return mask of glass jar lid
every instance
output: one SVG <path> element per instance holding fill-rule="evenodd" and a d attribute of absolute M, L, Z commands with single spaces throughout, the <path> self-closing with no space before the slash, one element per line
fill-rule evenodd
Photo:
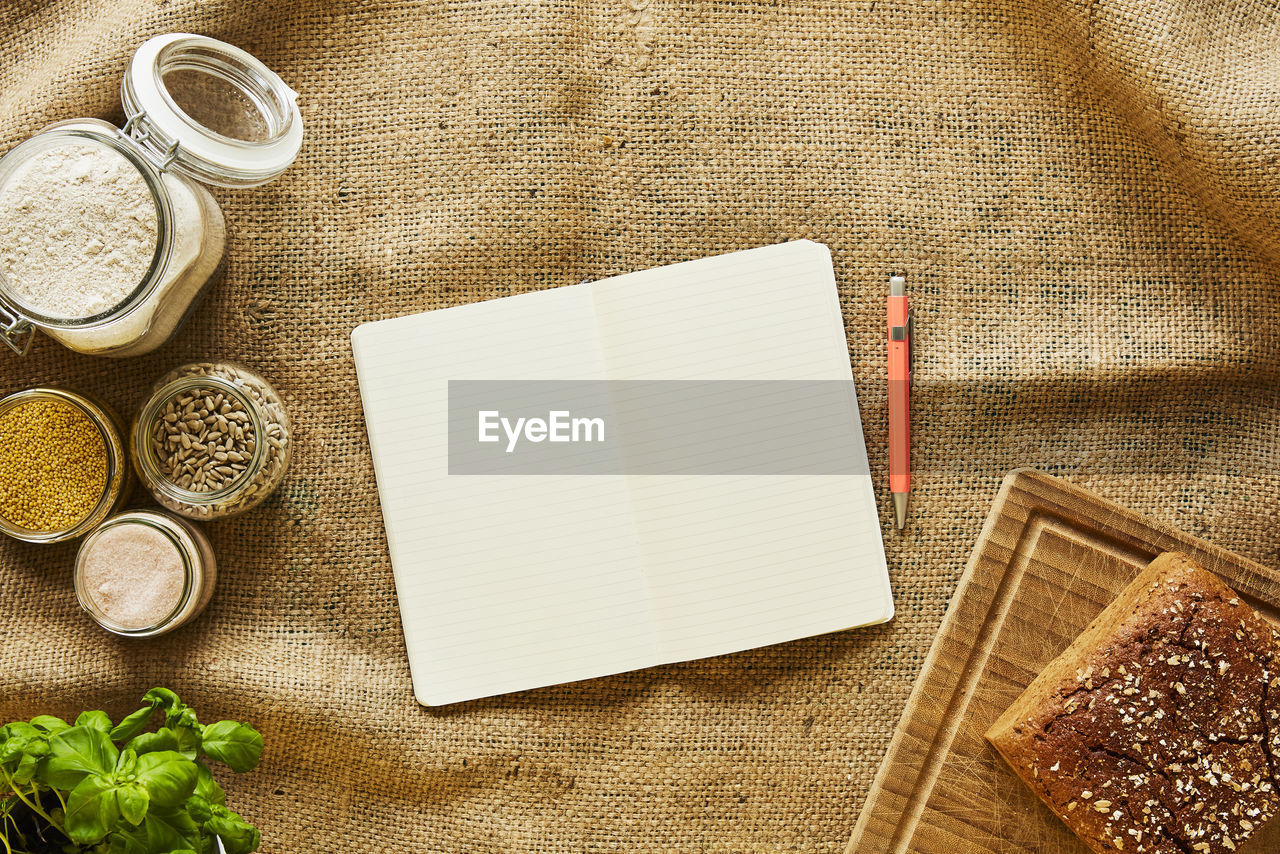
<path fill-rule="evenodd" d="M 123 80 L 122 101 L 128 120 L 124 130 L 163 168 L 170 168 L 210 184 L 229 187 L 257 186 L 278 177 L 294 160 L 300 148 L 303 133 L 301 116 L 296 103 L 297 94 L 255 56 L 224 42 L 200 35 L 173 33 L 150 38 L 136 51 Z"/>

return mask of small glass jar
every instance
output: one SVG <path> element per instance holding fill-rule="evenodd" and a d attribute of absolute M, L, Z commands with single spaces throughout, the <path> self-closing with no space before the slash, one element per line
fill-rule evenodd
<path fill-rule="evenodd" d="M 136 472 L 161 506 L 191 519 L 210 520 L 239 514 L 260 504 L 281 484 L 290 462 L 293 449 L 289 417 L 276 390 L 255 372 L 229 362 L 188 364 L 171 371 L 154 384 L 151 395 L 132 423 L 130 441 Z"/>
<path fill-rule="evenodd" d="M 214 553 L 207 537 L 192 524 L 162 512 L 141 510 L 122 513 L 106 520 L 84 539 L 79 549 L 74 570 L 74 585 L 79 604 L 90 617 L 109 632 L 128 637 L 151 637 L 174 630 L 196 618 L 210 601 L 216 584 L 217 568 Z"/>
<path fill-rule="evenodd" d="M 221 210 L 202 183 L 228 187 L 256 186 L 279 176 L 296 157 L 303 135 L 295 93 L 254 56 L 223 42 L 190 34 L 169 34 L 150 39 L 137 50 L 123 79 L 122 100 L 127 121 L 123 129 L 89 117 L 56 123 L 12 149 L 0 161 L 0 338 L 19 354 L 26 354 L 36 327 L 73 350 L 118 358 L 151 352 L 171 338 L 222 269 L 227 229 Z M 38 168 L 49 172 L 38 186 L 65 186 L 68 194 L 90 192 L 76 183 L 109 172 L 131 205 L 117 217 L 98 211 L 98 221 L 76 220 L 77 244 L 64 234 L 49 239 L 42 227 L 65 206 L 69 217 L 89 217 L 88 204 L 31 193 L 22 182 Z M 63 289 L 67 268 L 92 278 L 101 292 L 77 302 L 77 295 L 92 288 Z M 102 240 L 83 241 L 85 230 L 102 222 Z M 86 260 L 80 266 L 61 268 L 69 254 Z M 142 225 L 122 232 L 120 222 L 131 216 Z M 149 195 L 154 207 L 154 232 L 151 226 Z M 153 233 L 154 253 L 146 253 Z"/>
<path fill-rule="evenodd" d="M 91 397 L 62 389 L 50 388 L 33 388 L 14 393 L 0 400 L 0 433 L 5 429 L 6 416 L 27 404 L 44 402 L 68 406 L 87 418 L 101 437 L 105 453 L 105 467 L 102 488 L 87 510 L 75 521 L 43 530 L 25 526 L 8 518 L 0 511 L 0 532 L 16 539 L 31 543 L 54 543 L 76 538 L 91 530 L 122 505 L 129 493 L 130 473 L 123 437 L 124 425 L 119 415 L 107 405 Z M 11 472 L 4 477 L 14 479 L 0 485 L 7 501 L 11 496 L 20 501 L 39 499 L 23 491 L 31 482 L 24 479 L 19 487 L 16 472 Z M 19 453 L 5 453 L 0 460 L 0 466 L 18 465 Z"/>

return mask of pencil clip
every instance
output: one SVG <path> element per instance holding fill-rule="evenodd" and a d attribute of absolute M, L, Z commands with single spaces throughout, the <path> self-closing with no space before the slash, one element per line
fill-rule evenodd
<path fill-rule="evenodd" d="M 909 388 L 913 384 L 914 364 L 914 323 L 913 314 L 908 310 L 906 325 L 908 356 L 908 384 Z"/>

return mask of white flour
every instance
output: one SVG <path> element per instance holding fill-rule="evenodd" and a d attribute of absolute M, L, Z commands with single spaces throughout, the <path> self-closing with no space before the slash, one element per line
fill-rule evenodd
<path fill-rule="evenodd" d="M 113 308 L 135 290 L 146 274 L 156 250 L 158 219 L 154 201 L 141 174 L 124 156 L 104 146 L 74 141 L 40 153 L 18 167 L 0 190 L 0 270 L 12 295 L 44 315 L 60 318 L 85 318 Z"/>

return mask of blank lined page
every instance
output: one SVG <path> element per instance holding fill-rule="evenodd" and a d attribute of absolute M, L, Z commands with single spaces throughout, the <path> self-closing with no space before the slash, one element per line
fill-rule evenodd
<path fill-rule="evenodd" d="M 820 244 L 799 241 L 615 278 L 363 325 L 351 335 L 416 696 L 423 704 L 438 705 L 750 648 L 889 619 L 892 607 L 874 497 L 868 474 L 797 475 L 449 474 L 449 381 L 465 380 L 830 380 L 848 384 L 847 413 L 841 390 L 832 423 L 846 426 L 861 471 L 866 472 L 865 451 L 829 254 Z M 607 453 L 622 461 L 644 436 L 623 436 Z"/>
<path fill-rule="evenodd" d="M 580 287 L 568 287 L 368 324 L 354 331 L 352 341 L 416 696 L 424 704 L 437 705 L 614 673 L 654 664 L 658 657 L 624 476 L 509 476 L 448 474 L 448 380 L 604 379 L 604 367 L 589 294 Z"/>
<path fill-rule="evenodd" d="M 735 651 L 890 619 L 892 602 L 870 474 L 833 475 L 633 476 L 628 481 L 662 660 L 678 661 Z M 606 372 L 614 380 L 833 380 L 849 382 L 847 424 L 863 473 L 868 469 L 843 325 L 828 249 L 823 245 L 801 240 L 617 277 L 592 284 Z"/>

